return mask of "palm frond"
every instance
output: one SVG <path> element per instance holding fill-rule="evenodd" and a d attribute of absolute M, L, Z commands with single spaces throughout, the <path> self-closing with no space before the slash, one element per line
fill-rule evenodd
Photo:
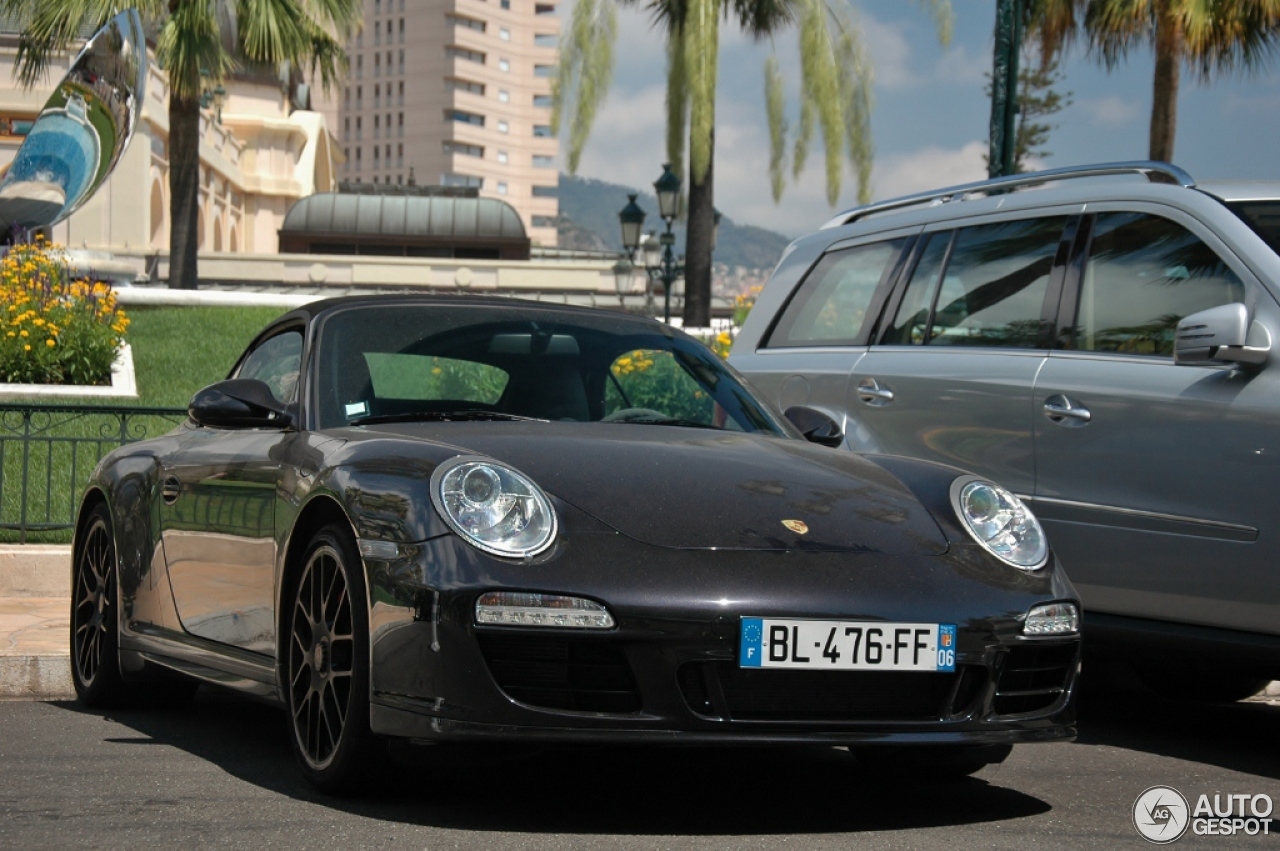
<path fill-rule="evenodd" d="M 870 124 L 870 119 L 873 103 L 873 69 L 857 28 L 848 28 L 841 35 L 837 45 L 841 99 L 844 105 L 845 136 L 850 164 L 856 177 L 859 203 L 864 204 L 871 200 L 871 175 L 874 156 L 874 148 Z"/>
<path fill-rule="evenodd" d="M 775 202 L 780 201 L 785 187 L 787 122 L 785 111 L 785 100 L 784 83 L 776 54 L 771 54 L 766 61 L 765 68 L 766 107 L 770 141 L 770 174 L 772 195 Z"/>
<path fill-rule="evenodd" d="M 579 0 L 575 6 L 567 37 L 561 41 L 561 54 L 556 75 L 552 82 L 553 107 L 552 118 L 553 132 L 559 133 L 566 120 L 569 128 L 567 167 L 571 175 L 576 172 L 597 111 L 607 93 L 612 77 L 617 24 L 615 0 Z"/>
<path fill-rule="evenodd" d="M 172 95 L 183 100 L 195 100 L 199 98 L 204 84 L 202 73 L 219 80 L 234 68 L 234 57 L 223 48 L 217 17 L 212 4 L 205 2 L 187 2 L 177 6 L 173 14 L 165 19 L 157 40 L 157 60 L 168 74 Z"/>

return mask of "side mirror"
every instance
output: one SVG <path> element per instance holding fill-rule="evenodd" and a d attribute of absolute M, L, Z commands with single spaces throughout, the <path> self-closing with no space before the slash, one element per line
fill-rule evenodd
<path fill-rule="evenodd" d="M 837 447 L 843 442 L 844 436 L 838 423 L 825 413 L 807 406 L 794 406 L 786 409 L 784 415 L 801 433 L 806 440 L 823 446 Z"/>
<path fill-rule="evenodd" d="M 230 379 L 213 384 L 198 391 L 189 403 L 188 414 L 199 425 L 216 428 L 270 428 L 285 429 L 295 420 L 290 406 L 277 400 L 264 382 L 254 379 Z"/>
<path fill-rule="evenodd" d="M 1213 363 L 1227 363 L 1245 366 L 1260 366 L 1267 360 L 1272 344 L 1270 331 L 1258 321 L 1250 321 L 1247 307 L 1241 303 L 1233 303 L 1201 311 L 1183 318 L 1177 325 L 1174 349 L 1174 362 L 1181 365 Z"/>

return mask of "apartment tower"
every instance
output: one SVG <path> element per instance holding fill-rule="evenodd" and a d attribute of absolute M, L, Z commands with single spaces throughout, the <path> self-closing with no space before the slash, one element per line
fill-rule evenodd
<path fill-rule="evenodd" d="M 364 0 L 364 27 L 349 45 L 350 71 L 340 90 L 335 127 L 346 160 L 339 173 L 343 180 L 383 184 L 418 183 L 476 187 L 482 196 L 503 199 L 519 213 L 534 245 L 556 246 L 558 143 L 550 128 L 551 83 L 558 57 L 559 20 L 555 0 Z"/>

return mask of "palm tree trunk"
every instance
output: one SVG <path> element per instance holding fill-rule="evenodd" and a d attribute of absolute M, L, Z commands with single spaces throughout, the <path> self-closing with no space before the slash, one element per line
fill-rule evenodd
<path fill-rule="evenodd" d="M 714 196 L 713 187 L 714 165 L 714 129 L 712 129 L 709 161 L 705 177 L 701 184 L 695 181 L 691 164 L 686 229 L 685 291 L 683 319 L 684 327 L 707 327 L 710 323 L 712 263 L 714 217 Z"/>
<path fill-rule="evenodd" d="M 1156 8 L 1155 67 L 1149 145 L 1149 158 L 1153 160 L 1172 162 L 1173 157 L 1177 117 L 1177 101 L 1180 78 L 1180 70 L 1184 49 L 1184 35 L 1181 21 L 1173 11 L 1169 0 L 1160 0 Z"/>
<path fill-rule="evenodd" d="M 200 108 L 198 100 L 181 98 L 171 92 L 169 102 L 169 151 L 170 213 L 169 287 L 176 289 L 196 289 L 198 285 L 197 251 L 198 245 Z"/>

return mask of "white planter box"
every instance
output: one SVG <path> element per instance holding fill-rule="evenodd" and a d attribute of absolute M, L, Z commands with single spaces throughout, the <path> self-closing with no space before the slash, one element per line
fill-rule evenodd
<path fill-rule="evenodd" d="M 131 349 L 127 342 L 121 348 L 112 367 L 112 383 L 108 386 L 55 385 L 0 383 L 0 402 L 37 399 L 44 400 L 83 400 L 137 398 L 137 391 Z"/>

